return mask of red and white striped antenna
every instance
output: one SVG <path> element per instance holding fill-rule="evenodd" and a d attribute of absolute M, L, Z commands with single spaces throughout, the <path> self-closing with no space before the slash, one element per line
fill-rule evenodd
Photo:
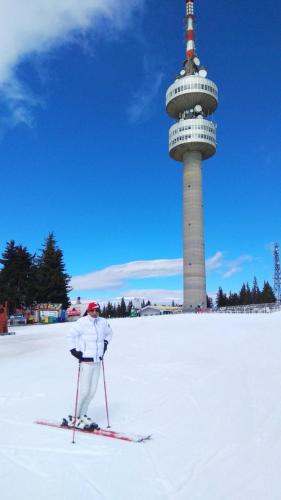
<path fill-rule="evenodd" d="M 186 58 L 187 60 L 191 60 L 194 58 L 195 54 L 195 40 L 194 19 L 194 1 L 192 0 L 186 0 Z"/>

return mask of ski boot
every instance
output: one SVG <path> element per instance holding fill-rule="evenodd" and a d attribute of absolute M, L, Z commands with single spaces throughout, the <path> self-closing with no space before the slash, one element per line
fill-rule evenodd
<path fill-rule="evenodd" d="M 93 422 L 92 422 L 90 426 L 90 429 L 88 429 L 94 432 L 96 430 L 100 430 L 100 428 L 98 424 Z"/>
<path fill-rule="evenodd" d="M 77 429 L 86 430 L 98 430 L 99 428 L 98 424 L 92 422 L 91 418 L 86 415 L 85 415 L 81 417 L 77 420 L 76 427 Z"/>
<path fill-rule="evenodd" d="M 75 420 L 73 416 L 71 415 L 69 415 L 68 418 L 63 418 L 61 425 L 61 427 L 74 427 L 74 422 Z M 77 418 L 76 420 L 78 420 Z"/>

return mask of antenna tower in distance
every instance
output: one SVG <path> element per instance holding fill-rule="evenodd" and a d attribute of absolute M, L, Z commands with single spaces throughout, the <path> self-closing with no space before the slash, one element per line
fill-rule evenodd
<path fill-rule="evenodd" d="M 281 297 L 281 278 L 280 263 L 279 250 L 279 246 L 277 242 L 275 242 L 274 247 L 274 291 L 276 298 L 277 302 L 280 303 Z"/>

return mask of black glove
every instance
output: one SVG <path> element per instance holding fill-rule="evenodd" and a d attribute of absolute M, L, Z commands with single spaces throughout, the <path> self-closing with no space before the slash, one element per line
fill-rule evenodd
<path fill-rule="evenodd" d="M 80 361 L 81 361 L 82 357 L 83 357 L 83 353 L 80 351 L 78 351 L 74 348 L 70 350 L 71 354 Z"/>
<path fill-rule="evenodd" d="M 106 340 L 104 340 L 104 346 L 103 355 L 98 359 L 102 360 L 107 349 L 108 343 L 108 341 Z"/>

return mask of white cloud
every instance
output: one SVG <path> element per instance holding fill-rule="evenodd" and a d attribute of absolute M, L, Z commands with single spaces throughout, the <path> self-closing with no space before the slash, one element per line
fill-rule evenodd
<path fill-rule="evenodd" d="M 132 102 L 128 108 L 127 111 L 130 121 L 134 123 L 141 122 L 147 115 L 149 113 L 150 107 L 159 90 L 164 77 L 164 73 L 158 71 L 154 66 L 154 69 L 146 56 L 144 59 L 144 80 L 142 85 L 140 89 L 135 92 L 132 98 Z"/>
<path fill-rule="evenodd" d="M 220 251 L 218 251 L 214 256 L 207 259 L 206 262 L 206 269 L 209 271 L 216 269 L 222 266 L 223 264 L 223 253 Z"/>
<path fill-rule="evenodd" d="M 83 275 L 72 277 L 71 284 L 74 291 L 85 290 L 95 290 L 114 289 L 122 287 L 128 281 L 134 279 L 144 279 L 162 277 L 178 276 L 182 275 L 182 270 L 183 262 L 181 257 L 177 259 L 164 259 L 150 260 L 134 261 L 122 264 L 110 266 L 100 270 Z M 219 269 L 223 277 L 227 278 L 238 272 L 242 271 L 242 264 L 251 261 L 252 257 L 247 255 L 243 255 L 233 260 L 229 261 L 225 260 L 223 252 L 219 251 L 214 255 L 206 260 L 206 269 L 209 272 Z"/>
<path fill-rule="evenodd" d="M 206 260 L 206 267 L 207 271 L 211 271 L 219 269 L 222 274 L 223 278 L 228 278 L 237 273 L 243 271 L 242 263 L 253 261 L 253 258 L 248 255 L 242 255 L 233 260 L 226 260 L 222 251 L 218 251 L 214 256 Z"/>
<path fill-rule="evenodd" d="M 145 0 L 31 0 L 27 1 L 19 0 L 1 0 L 0 5 L 0 85 L 1 97 L 5 99 L 14 123 L 24 122 L 30 125 L 31 121 L 30 108 L 38 103 L 36 99 L 32 98 L 29 91 L 19 82 L 16 72 L 18 65 L 32 55 L 43 53 L 70 41 L 75 41 L 75 35 L 80 32 L 84 33 L 88 30 L 97 28 L 102 21 L 104 36 L 108 36 L 109 29 L 122 30 L 128 25 L 133 13 L 143 4 Z"/>
<path fill-rule="evenodd" d="M 0 95 L 6 104 L 7 113 L 1 116 L 1 123 L 8 126 L 15 126 L 21 123 L 23 123 L 31 127 L 33 126 L 33 121 L 32 110 L 39 105 L 44 105 L 41 99 L 35 96 L 15 78 L 12 77 L 7 81 L 0 83 Z"/>
<path fill-rule="evenodd" d="M 234 274 L 238 272 L 241 272 L 242 270 L 243 269 L 239 266 L 233 266 L 231 267 L 227 270 L 227 271 L 223 273 L 223 277 L 226 278 L 230 277 Z"/>
<path fill-rule="evenodd" d="M 101 270 L 84 275 L 72 277 L 71 286 L 76 290 L 99 289 L 117 288 L 123 285 L 123 283 L 130 279 L 140 279 L 164 276 L 173 276 L 181 274 L 182 270 L 182 259 L 161 259 L 157 260 L 135 261 L 118 265 L 110 266 Z"/>
<path fill-rule="evenodd" d="M 223 274 L 224 279 L 225 278 L 229 278 L 234 274 L 243 270 L 241 264 L 245 262 L 249 262 L 253 260 L 252 256 L 246 255 L 242 255 L 237 258 L 237 259 L 230 261 L 224 263 L 226 270 Z"/>

